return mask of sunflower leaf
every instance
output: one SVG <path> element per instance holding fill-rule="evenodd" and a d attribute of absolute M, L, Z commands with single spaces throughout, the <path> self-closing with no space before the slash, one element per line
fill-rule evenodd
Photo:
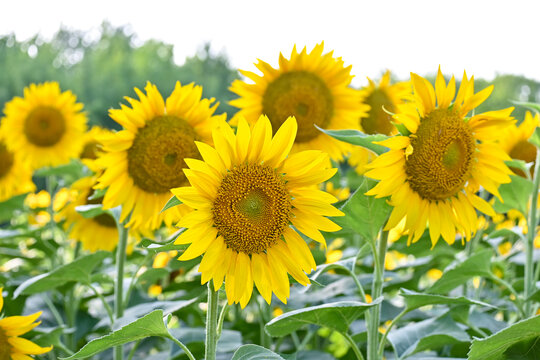
<path fill-rule="evenodd" d="M 273 319 L 265 325 L 265 330 L 270 336 L 279 337 L 285 336 L 302 327 L 307 324 L 312 324 L 332 329 L 342 333 L 346 333 L 351 323 L 359 317 L 364 311 L 377 304 L 381 303 L 382 297 L 368 304 L 356 301 L 344 301 L 314 306 L 288 312 Z"/>
<path fill-rule="evenodd" d="M 88 197 L 88 200 L 92 200 L 99 199 L 105 196 L 107 189 L 96 189 L 92 194 L 92 195 Z"/>
<path fill-rule="evenodd" d="M 399 295 L 404 297 L 407 311 L 409 311 L 428 305 L 477 305 L 485 307 L 497 308 L 487 303 L 469 299 L 464 297 L 449 297 L 440 295 L 432 294 L 419 293 L 409 290 L 401 288 Z"/>
<path fill-rule="evenodd" d="M 86 205 L 80 205 L 75 207 L 75 210 L 85 218 L 93 218 L 100 215 L 105 214 L 109 214 L 111 213 L 103 209 L 103 205 L 101 204 L 88 204 Z"/>
<path fill-rule="evenodd" d="M 166 204 L 160 212 L 161 213 L 175 206 L 181 205 L 183 203 L 177 197 L 173 195 L 168 201 Z"/>
<path fill-rule="evenodd" d="M 323 129 L 315 125 L 316 128 L 322 132 L 338 140 L 349 143 L 355 145 L 361 146 L 370 150 L 374 152 L 379 155 L 388 151 L 388 149 L 384 146 L 373 143 L 375 142 L 382 141 L 388 139 L 389 137 L 383 134 L 379 134 L 369 135 L 357 130 L 331 130 Z"/>
<path fill-rule="evenodd" d="M 231 360 L 267 360 L 265 359 L 272 360 L 285 360 L 283 357 L 276 353 L 259 345 L 250 344 L 248 345 L 244 345 L 238 348 L 234 354 Z"/>
<path fill-rule="evenodd" d="M 468 356 L 468 360 L 497 360 L 508 359 L 507 353 L 511 348 L 513 355 L 519 349 L 513 346 L 526 341 L 536 339 L 536 343 L 540 337 L 540 316 L 535 316 L 512 325 L 488 337 L 481 339 L 474 339 L 471 346 Z M 525 357 L 526 353 L 532 347 L 527 347 L 526 351 L 521 353 L 522 357 L 512 357 L 516 359 L 534 359 L 529 357 Z M 533 351 L 528 355 L 538 354 Z"/>
<path fill-rule="evenodd" d="M 536 146 L 538 148 L 540 148 L 540 127 L 536 127 L 535 131 L 534 131 L 529 140 L 529 142 Z"/>
<path fill-rule="evenodd" d="M 526 107 L 527 107 L 540 113 L 540 104 L 536 103 L 528 102 L 512 101 L 512 103 Z"/>
<path fill-rule="evenodd" d="M 510 175 L 511 183 L 503 184 L 499 186 L 499 191 L 505 203 L 500 202 L 496 197 L 494 207 L 495 211 L 504 213 L 510 210 L 515 209 L 519 211 L 523 214 L 527 214 L 527 204 L 531 193 L 533 189 L 533 183 L 529 180 L 517 175 Z"/>

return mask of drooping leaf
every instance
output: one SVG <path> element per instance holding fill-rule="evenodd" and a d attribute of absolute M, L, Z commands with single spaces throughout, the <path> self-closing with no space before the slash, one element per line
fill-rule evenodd
<path fill-rule="evenodd" d="M 496 308 L 489 304 L 464 297 L 450 297 L 439 295 L 423 293 L 420 293 L 405 289 L 401 289 L 399 295 L 404 297 L 407 310 L 409 311 L 428 305 L 476 305 L 485 307 Z"/>
<path fill-rule="evenodd" d="M 389 150 L 387 148 L 381 145 L 375 144 L 373 142 L 383 141 L 389 138 L 387 135 L 377 134 L 369 135 L 357 130 L 331 130 L 323 129 L 315 125 L 320 131 L 332 137 L 341 141 L 360 146 L 364 147 L 374 152 L 379 155 Z"/>
<path fill-rule="evenodd" d="M 89 357 L 113 347 L 153 336 L 170 337 L 169 333 L 164 323 L 162 310 L 156 310 L 143 317 L 134 321 L 118 330 L 114 331 L 109 334 L 91 341 L 76 353 L 69 357 L 62 359 L 65 360 L 80 359 Z"/>
<path fill-rule="evenodd" d="M 488 337 L 481 339 L 474 339 L 471 346 L 468 356 L 468 360 L 499 360 L 506 359 L 504 353 L 512 346 L 526 340 L 535 339 L 540 337 L 540 315 L 518 322 Z"/>
<path fill-rule="evenodd" d="M 231 360 L 284 360 L 286 359 L 270 350 L 258 345 L 251 344 L 247 345 L 242 345 L 234 354 Z"/>
<path fill-rule="evenodd" d="M 533 188 L 533 183 L 529 180 L 520 176 L 515 175 L 511 175 L 511 183 L 503 184 L 499 187 L 499 191 L 505 203 L 501 203 L 498 199 L 495 200 L 494 209 L 498 212 L 504 213 L 512 209 L 515 209 L 519 211 L 523 214 L 527 214 L 527 204 Z"/>
<path fill-rule="evenodd" d="M 24 294 L 28 295 L 50 290 L 71 282 L 77 282 L 83 284 L 89 284 L 91 281 L 91 273 L 106 257 L 111 256 L 111 253 L 104 251 L 99 251 L 95 253 L 81 257 L 68 264 L 59 267 L 51 272 L 39 275 L 29 279 L 24 282 L 15 290 L 14 295 L 15 299 L 19 294 Z"/>
<path fill-rule="evenodd" d="M 287 335 L 307 324 L 314 324 L 322 327 L 326 327 L 343 333 L 347 332 L 349 325 L 361 315 L 367 309 L 381 302 L 382 297 L 368 304 L 355 301 L 344 301 L 314 306 L 288 312 L 280 316 L 273 319 L 265 325 L 265 329 L 268 334 L 272 336 L 279 337 Z"/>
<path fill-rule="evenodd" d="M 175 206 L 182 204 L 182 200 L 181 202 L 177 197 L 173 195 L 168 201 L 160 212 L 163 212 Z"/>
<path fill-rule="evenodd" d="M 96 189 L 92 194 L 92 195 L 88 197 L 88 200 L 92 200 L 99 199 L 105 196 L 107 189 Z"/>
<path fill-rule="evenodd" d="M 80 205 L 75 207 L 75 210 L 85 218 L 93 218 L 100 215 L 105 214 L 109 214 L 112 216 L 108 211 L 103 209 L 103 205 L 101 204 L 90 204 L 86 205 Z"/>
<path fill-rule="evenodd" d="M 355 192 L 344 205 L 341 209 L 346 216 L 333 218 L 333 221 L 344 228 L 349 228 L 362 236 L 367 241 L 374 241 L 377 237 L 380 230 L 386 221 L 389 214 L 392 208 L 387 204 L 386 199 L 382 198 L 377 199 L 373 196 L 368 196 L 364 194 L 375 185 L 376 181 L 364 178 L 361 184 Z"/>
<path fill-rule="evenodd" d="M 148 239 L 144 239 L 140 242 L 140 246 L 144 247 L 149 251 L 156 253 L 167 251 L 176 250 L 184 250 L 189 246 L 185 244 L 180 245 L 176 245 L 175 242 L 176 238 L 163 243 L 161 242 L 156 242 L 152 240 Z"/>
<path fill-rule="evenodd" d="M 455 265 L 452 269 L 445 269 L 441 278 L 427 290 L 430 293 L 440 293 L 438 294 L 446 293 L 460 285 L 464 284 L 472 277 L 476 276 L 491 277 L 490 266 L 490 262 L 492 255 L 492 250 L 483 250 L 473 255 L 464 261 Z"/>

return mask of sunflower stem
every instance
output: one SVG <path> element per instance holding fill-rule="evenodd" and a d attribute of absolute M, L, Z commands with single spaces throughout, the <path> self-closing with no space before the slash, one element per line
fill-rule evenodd
<path fill-rule="evenodd" d="M 527 318 L 534 315 L 532 312 L 533 307 L 530 298 L 535 289 L 535 276 L 533 276 L 534 270 L 533 251 L 534 253 L 534 241 L 536 233 L 536 229 L 538 221 L 537 216 L 538 192 L 540 185 L 540 148 L 537 148 L 536 155 L 535 169 L 533 179 L 533 188 L 531 196 L 530 207 L 528 221 L 528 227 L 527 240 L 525 244 L 526 258 L 524 273 L 524 296 L 525 306 L 524 310 Z"/>
<path fill-rule="evenodd" d="M 351 347 L 356 356 L 358 360 L 364 360 L 364 358 L 361 352 L 356 344 L 354 340 L 348 333 L 344 333 L 343 335 Z"/>
<path fill-rule="evenodd" d="M 126 258 L 126 252 L 128 235 L 129 229 L 124 226 L 129 220 L 129 215 L 124 223 L 118 223 L 119 236 L 119 240 L 116 257 L 117 279 L 115 286 L 115 298 L 114 307 L 115 319 L 119 319 L 123 316 L 124 310 L 123 284 L 124 276 L 124 266 Z M 114 360 L 123 360 L 123 346 L 121 345 L 114 348 Z"/>
<path fill-rule="evenodd" d="M 218 337 L 217 329 L 218 311 L 218 292 L 213 290 L 213 280 L 208 281 L 208 296 L 206 324 L 206 333 L 205 360 L 216 360 L 216 352 Z"/>
<path fill-rule="evenodd" d="M 373 244 L 374 268 L 374 274 L 372 286 L 372 300 L 375 300 L 382 295 L 382 288 L 384 276 L 384 268 L 389 231 L 384 231 L 383 230 L 378 242 L 378 248 Z M 367 326 L 368 344 L 368 360 L 380 360 L 378 349 L 379 345 L 378 337 L 379 339 L 379 330 L 381 303 L 375 305 L 369 310 L 369 314 Z"/>

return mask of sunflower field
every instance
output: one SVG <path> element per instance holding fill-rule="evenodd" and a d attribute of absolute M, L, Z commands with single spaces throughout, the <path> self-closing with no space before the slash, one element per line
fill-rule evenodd
<path fill-rule="evenodd" d="M 124 99 L 107 111 L 83 104 L 75 90 L 57 79 L 22 84 L 20 92 L 0 105 L 0 360 L 57 359 L 159 360 L 164 359 L 302 360 L 359 359 L 461 360 L 540 359 L 540 150 L 539 98 L 490 101 L 494 85 L 476 86 L 473 74 L 447 74 L 442 67 L 425 70 L 434 77 L 411 73 L 403 82 L 393 79 L 390 71 L 372 77 L 363 89 L 352 86 L 352 66 L 320 43 L 313 47 L 294 46 L 291 53 L 256 62 L 252 68 L 229 73 L 215 84 L 230 90 L 225 96 L 208 96 L 198 80 L 175 79 L 171 90 L 152 81 L 124 93 Z"/>

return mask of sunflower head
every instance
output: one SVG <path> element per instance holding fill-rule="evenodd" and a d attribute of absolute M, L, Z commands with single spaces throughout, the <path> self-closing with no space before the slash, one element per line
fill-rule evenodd
<path fill-rule="evenodd" d="M 191 185 L 171 190 L 181 201 L 194 209 L 179 221 L 178 226 L 188 228 L 177 239 L 176 243 L 183 244 L 192 243 L 179 260 L 189 260 L 204 254 L 199 270 L 202 274 L 203 284 L 213 278 L 216 291 L 224 281 L 229 303 L 236 302 L 245 307 L 251 296 L 254 282 L 263 297 L 270 303 L 272 292 L 284 303 L 289 295 L 288 273 L 304 286 L 310 282 L 305 273 L 315 268 L 315 263 L 308 247 L 298 232 L 324 245 L 325 241 L 320 231 L 337 231 L 339 227 L 324 216 L 344 215 L 330 204 L 338 200 L 331 195 L 316 189 L 316 185 L 335 175 L 336 169 L 326 168 L 329 156 L 317 150 L 299 152 L 287 157 L 293 145 L 297 129 L 296 120 L 292 117 L 285 121 L 272 138 L 272 124 L 266 116 L 261 116 L 251 129 L 244 119 L 240 118 L 236 135 L 226 122 L 213 131 L 214 148 L 206 144 L 196 142 L 203 160 L 187 159 L 188 168 L 184 171 Z"/>
<path fill-rule="evenodd" d="M 4 125 L 0 130 L 0 202 L 5 201 L 14 196 L 34 191 L 36 187 L 32 180 L 32 173 L 28 166 L 23 162 L 18 154 L 8 149 L 3 133 Z"/>
<path fill-rule="evenodd" d="M 409 242 L 418 240 L 428 225 L 432 243 L 434 246 L 441 235 L 449 244 L 454 243 L 457 231 L 467 239 L 478 230 L 475 208 L 489 215 L 494 215 L 493 207 L 475 194 L 480 186 L 500 198 L 497 187 L 502 183 L 510 182 L 510 171 L 504 163 L 509 158 L 495 143 L 496 133 L 510 126 L 514 120 L 510 117 L 512 108 L 467 117 L 468 113 L 485 100 L 493 90 L 492 86 L 474 94 L 474 80 L 465 74 L 457 94 L 454 76 L 447 85 L 439 68 L 434 88 L 427 80 L 415 74 L 411 74 L 414 91 L 414 101 L 401 106 L 394 118 L 409 130 L 410 135 L 393 137 L 379 143 L 389 148 L 388 152 L 380 156 L 368 166 L 367 176 L 381 181 L 366 194 L 379 197 L 392 196 L 390 201 L 394 208 L 385 229 L 392 229 L 405 218 L 405 230 L 409 232 Z"/>
<path fill-rule="evenodd" d="M 537 112 L 534 116 L 528 111 L 527 111 L 524 119 L 519 126 L 514 125 L 508 129 L 500 139 L 501 146 L 512 159 L 522 160 L 528 163 L 534 163 L 536 159 L 536 154 L 537 150 L 535 146 L 528 141 L 536 128 L 540 124 L 539 119 L 539 115 Z M 527 176 L 521 169 L 513 168 L 512 169 L 514 173 L 523 177 Z M 531 176 L 533 176 L 535 164 L 531 167 L 530 172 Z"/>
<path fill-rule="evenodd" d="M 90 169 L 95 172 L 99 172 L 101 170 L 96 163 L 96 159 L 102 154 L 102 145 L 99 138 L 106 136 L 105 137 L 113 133 L 108 129 L 97 126 L 93 126 L 90 130 L 85 133 L 83 139 L 83 147 L 79 157 L 83 163 Z"/>
<path fill-rule="evenodd" d="M 168 189 L 186 185 L 188 181 L 182 170 L 186 165 L 184 158 L 201 158 L 194 141 L 211 142 L 211 129 L 225 117 L 212 115 L 218 104 L 212 99 L 202 99 L 202 88 L 191 84 L 183 86 L 178 82 L 170 97 L 164 100 L 155 85 L 148 83 L 145 88 L 146 94 L 135 88 L 140 100 L 126 98 L 132 108 L 122 105 L 121 110 L 110 110 L 110 116 L 124 127 L 125 130 L 99 137 L 106 152 L 95 163 L 105 169 L 103 175 L 99 177 L 97 188 L 109 188 L 103 201 L 104 207 L 108 209 L 122 204 L 122 222 L 131 212 L 131 217 L 127 226 L 136 227 L 157 228 L 163 219 L 168 226 L 187 210 L 186 206 L 179 206 L 161 213 L 160 211 L 172 195 Z"/>
<path fill-rule="evenodd" d="M 363 104 L 361 92 L 349 87 L 352 78 L 350 74 L 351 66 L 345 67 L 341 58 L 334 58 L 332 52 L 323 54 L 324 43 L 315 46 L 309 54 L 305 48 L 299 53 L 294 46 L 289 60 L 280 54 L 278 69 L 261 60 L 255 66 L 262 72 L 262 76 L 248 71 L 239 71 L 255 83 L 251 84 L 238 80 L 234 81 L 230 90 L 239 95 L 240 99 L 232 100 L 230 104 L 239 108 L 238 117 L 243 117 L 253 125 L 262 114 L 268 116 L 274 129 L 278 129 L 290 116 L 294 116 L 299 124 L 293 150 L 318 149 L 328 152 L 333 159 L 341 159 L 350 147 L 333 139 L 317 130 L 315 126 L 325 129 L 359 129 L 358 119 L 365 115 L 369 107 Z"/>
<path fill-rule="evenodd" d="M 76 97 L 69 91 L 61 92 L 58 82 L 47 82 L 42 84 L 32 84 L 24 90 L 24 98 L 16 97 L 6 104 L 4 109 L 5 117 L 2 121 L 6 137 L 7 146 L 12 151 L 21 154 L 21 159 L 33 169 L 45 166 L 55 166 L 67 163 L 70 159 L 78 156 L 82 148 L 82 138 L 86 128 L 86 116 L 82 111 L 83 105 L 76 102 Z"/>

